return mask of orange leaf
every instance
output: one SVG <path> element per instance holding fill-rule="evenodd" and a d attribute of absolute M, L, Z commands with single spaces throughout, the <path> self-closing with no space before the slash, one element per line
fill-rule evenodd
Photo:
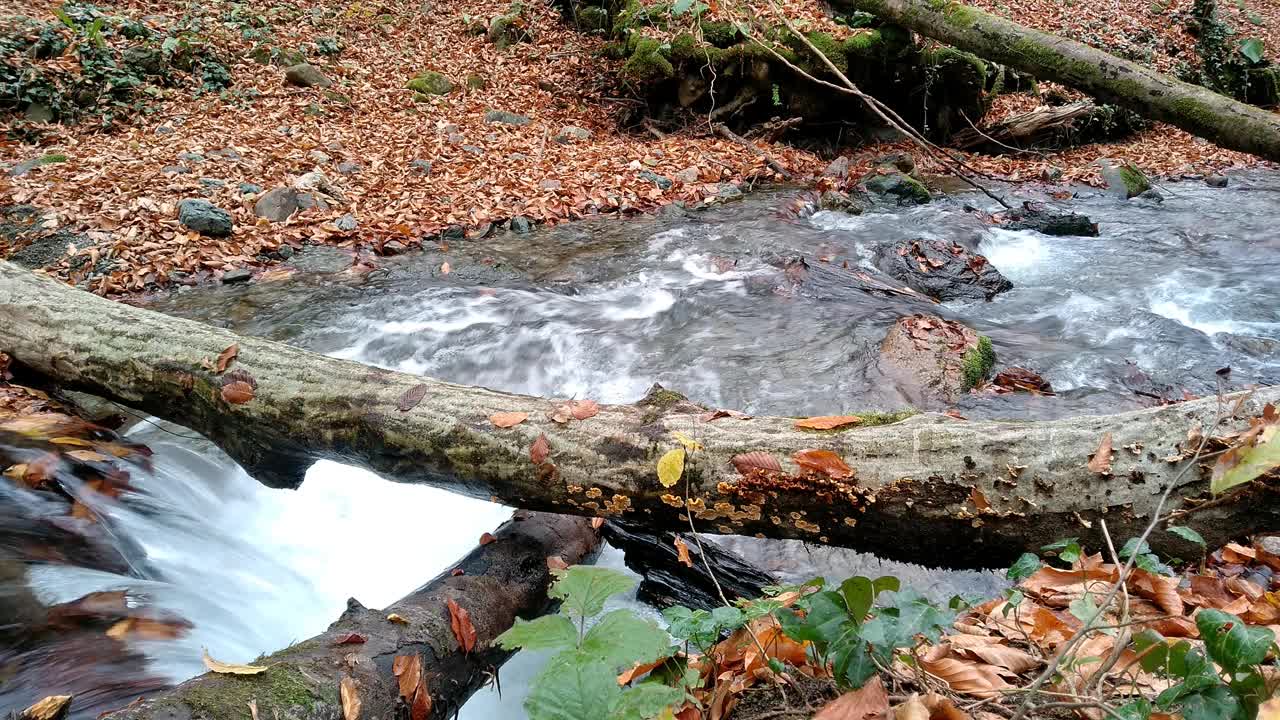
<path fill-rule="evenodd" d="M 1112 437 L 1110 433 L 1106 433 L 1103 437 L 1097 451 L 1088 463 L 1088 469 L 1095 474 L 1106 475 L 1111 475 L 1112 445 Z"/>
<path fill-rule="evenodd" d="M 945 643 L 934 648 L 920 658 L 920 666 L 929 673 L 945 681 L 955 691 L 981 698 L 996 697 L 1001 689 L 1006 689 L 1010 686 L 998 675 L 995 667 L 987 664 L 958 659 L 950 654 L 950 646 Z"/>
<path fill-rule="evenodd" d="M 531 447 L 530 454 L 531 461 L 536 465 L 540 465 L 547 460 L 550 450 L 549 442 L 544 433 L 540 434 Z"/>
<path fill-rule="evenodd" d="M 221 389 L 221 396 L 224 401 L 230 404 L 243 404 L 248 402 L 254 398 L 254 388 L 249 383 L 242 381 L 235 381 L 224 385 Z"/>
<path fill-rule="evenodd" d="M 976 509 L 980 512 L 991 509 L 991 505 L 981 490 L 976 485 L 975 487 L 971 488 L 970 499 Z"/>
<path fill-rule="evenodd" d="M 817 416 L 796 421 L 794 425 L 798 429 L 830 430 L 857 424 L 863 420 L 857 416 Z"/>
<path fill-rule="evenodd" d="M 803 469 L 823 473 L 834 479 L 842 479 L 850 477 L 854 474 L 853 470 L 846 465 L 839 455 L 829 450 L 815 449 L 807 449 L 796 452 L 792 457 L 793 461 Z"/>
<path fill-rule="evenodd" d="M 496 541 L 496 538 L 490 533 L 486 532 L 480 537 L 479 544 L 482 546 L 492 543 Z"/>
<path fill-rule="evenodd" d="M 418 405 L 426 396 L 428 389 L 427 384 L 417 384 L 405 391 L 398 400 L 397 409 L 401 412 L 408 412 Z"/>
<path fill-rule="evenodd" d="M 453 633 L 464 653 L 470 653 L 475 647 L 477 640 L 476 631 L 470 619 L 469 613 L 450 597 L 447 602 Z"/>
<path fill-rule="evenodd" d="M 783 468 L 778 460 L 770 454 L 762 451 L 755 451 L 736 455 L 730 460 L 740 474 L 747 475 L 752 470 L 758 470 L 768 472 L 782 472 Z"/>
<path fill-rule="evenodd" d="M 362 705 L 354 679 L 349 676 L 344 676 L 340 682 L 340 698 L 343 711 L 344 720 L 359 720 Z"/>
<path fill-rule="evenodd" d="M 571 403 L 571 413 L 574 418 L 578 420 L 584 420 L 593 417 L 599 413 L 599 405 L 594 400 L 581 400 Z"/>
<path fill-rule="evenodd" d="M 1181 596 L 1177 592 L 1180 582 L 1179 578 L 1158 575 L 1139 569 L 1134 569 L 1129 576 L 1126 584 L 1132 592 L 1140 596 L 1153 601 L 1165 613 L 1176 617 L 1182 615 L 1184 609 Z"/>
<path fill-rule="evenodd" d="M 524 412 L 499 412 L 491 415 L 489 419 L 494 426 L 500 428 L 509 428 L 524 422 L 528 417 L 528 413 Z"/>
<path fill-rule="evenodd" d="M 546 563 L 549 570 L 564 570 L 568 568 L 567 562 L 559 556 L 547 556 Z"/>
<path fill-rule="evenodd" d="M 238 344 L 232 344 L 221 352 L 217 357 L 214 368 L 216 373 L 220 374 L 226 371 L 227 367 L 238 357 L 239 348 Z"/>
<path fill-rule="evenodd" d="M 867 681 L 861 688 L 846 693 L 828 704 L 813 716 L 813 720 L 883 720 L 887 717 L 889 709 L 889 699 L 879 675 Z"/>
<path fill-rule="evenodd" d="M 430 716 L 433 704 L 431 697 L 427 689 L 425 678 L 419 685 L 411 703 L 410 714 L 410 720 L 427 720 Z"/>
<path fill-rule="evenodd" d="M 688 547 L 684 540 L 677 535 L 674 539 L 674 544 L 677 550 L 678 557 L 678 561 L 691 568 L 693 567 L 693 563 L 690 557 Z"/>
<path fill-rule="evenodd" d="M 417 654 L 411 655 L 399 655 L 394 658 L 392 667 L 393 675 L 397 678 L 400 697 L 406 701 L 411 700 L 421 680 L 422 672 L 422 663 L 421 656 Z"/>
<path fill-rule="evenodd" d="M 334 641 L 333 645 L 358 644 L 363 644 L 368 640 L 365 636 L 355 633 L 349 633 L 340 637 Z"/>

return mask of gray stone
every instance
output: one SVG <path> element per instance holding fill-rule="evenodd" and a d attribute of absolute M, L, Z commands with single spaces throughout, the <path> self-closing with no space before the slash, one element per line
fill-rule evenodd
<path fill-rule="evenodd" d="M 540 183 L 540 188 L 544 190 L 555 191 L 562 189 L 562 183 L 557 180 L 542 180 Z"/>
<path fill-rule="evenodd" d="M 451 80 L 441 73 L 433 71 L 424 71 L 410 80 L 406 83 L 407 88 L 423 95 L 444 95 L 452 91 L 455 87 Z"/>
<path fill-rule="evenodd" d="M 402 243 L 394 239 L 383 244 L 381 250 L 383 255 L 390 256 L 401 254 L 408 248 Z"/>
<path fill-rule="evenodd" d="M 518 126 L 528 125 L 531 121 L 529 117 L 506 111 L 500 110 L 487 110 L 484 117 L 485 122 Z"/>
<path fill-rule="evenodd" d="M 855 215 L 863 213 L 864 209 L 855 199 L 848 194 L 843 192 L 827 190 L 821 193 L 818 204 L 819 208 L 823 210 L 844 212 Z"/>
<path fill-rule="evenodd" d="M 411 161 L 410 166 L 425 175 L 430 175 L 432 168 L 432 162 L 425 160 L 418 159 Z"/>
<path fill-rule="evenodd" d="M 297 207 L 302 210 L 317 208 L 321 210 L 325 210 L 329 209 L 331 205 L 324 195 L 318 193 L 306 192 L 297 192 Z"/>
<path fill-rule="evenodd" d="M 189 229 L 204 235 L 214 237 L 225 237 L 232 233 L 234 224 L 231 215 L 226 211 L 203 199 L 187 199 L 180 202 L 178 218 L 180 223 Z"/>
<path fill-rule="evenodd" d="M 1204 178 L 1205 184 L 1211 187 L 1218 188 L 1224 188 L 1228 186 L 1228 177 L 1221 175 L 1209 175 Z"/>
<path fill-rule="evenodd" d="M 333 85 L 333 81 L 326 76 L 316 67 L 307 63 L 300 63 L 288 67 L 285 71 L 285 80 L 289 84 L 301 87 L 329 87 Z"/>
<path fill-rule="evenodd" d="M 515 216 L 510 219 L 509 226 L 512 231 L 519 234 L 527 234 L 533 230 L 533 223 L 527 216 Z"/>
<path fill-rule="evenodd" d="M 286 244 L 281 246 L 276 252 L 282 259 L 288 259 L 292 257 L 295 251 L 293 247 Z"/>
<path fill-rule="evenodd" d="M 461 149 L 467 152 L 477 155 L 484 155 L 484 149 L 474 145 L 467 145 L 465 144 L 461 146 Z"/>
<path fill-rule="evenodd" d="M 350 267 L 352 263 L 352 258 L 341 250 L 327 246 L 307 246 L 293 254 L 288 260 L 287 265 L 303 272 L 332 273 L 343 271 Z"/>
<path fill-rule="evenodd" d="M 700 178 L 700 170 L 696 167 L 689 167 L 679 171 L 673 175 L 674 179 L 685 184 L 690 184 L 697 183 Z"/>
<path fill-rule="evenodd" d="M 1097 162 L 1101 169 L 1101 174 L 1109 189 L 1116 196 L 1125 199 L 1136 197 L 1151 189 L 1151 185 L 1145 174 L 1129 163 L 1103 159 Z"/>
<path fill-rule="evenodd" d="M 466 239 L 466 228 L 460 225 L 450 225 L 440 232 L 440 239 L 444 241 L 460 241 Z"/>
<path fill-rule="evenodd" d="M 172 165 L 170 166 L 166 166 L 162 169 L 162 173 L 175 175 L 180 174 L 187 174 L 191 172 L 191 170 L 185 167 L 177 165 Z"/>
<path fill-rule="evenodd" d="M 232 284 L 246 282 L 250 280 L 253 275 L 253 270 L 246 268 L 238 268 L 224 273 L 221 280 L 225 284 Z"/>
<path fill-rule="evenodd" d="M 361 169 L 361 165 L 355 162 L 349 161 L 342 161 L 337 165 L 336 169 L 339 174 L 346 175 L 350 175 L 358 173 Z"/>
<path fill-rule="evenodd" d="M 844 178 L 848 176 L 850 165 L 850 159 L 846 156 L 841 156 L 831 162 L 824 171 L 824 176 L 839 178 Z"/>
<path fill-rule="evenodd" d="M 591 139 L 592 135 L 591 131 L 577 126 L 563 126 L 554 138 L 559 143 L 566 144 L 572 141 L 585 141 Z"/>
<path fill-rule="evenodd" d="M 670 189 L 674 184 L 672 180 L 663 176 L 657 174 L 651 171 L 645 170 L 637 174 L 639 178 L 653 183 L 662 190 Z"/>
<path fill-rule="evenodd" d="M 458 144 L 465 142 L 465 136 L 460 133 L 449 133 L 446 139 L 449 143 Z"/>
<path fill-rule="evenodd" d="M 175 132 L 173 128 L 167 125 L 160 125 L 155 128 L 154 133 L 158 135 L 164 135 L 171 134 Z"/>
<path fill-rule="evenodd" d="M 896 170 L 883 174 L 873 174 L 862 179 L 868 191 L 883 198 L 891 200 L 900 205 L 911 205 L 924 204 L 930 202 L 932 197 L 927 188 L 916 179 L 905 173 Z"/>
<path fill-rule="evenodd" d="M 508 160 L 512 162 L 523 162 L 528 160 L 528 156 L 522 153 L 512 153 L 507 156 Z"/>
<path fill-rule="evenodd" d="M 179 153 L 177 157 L 181 161 L 196 163 L 201 163 L 205 162 L 205 157 L 199 154 L 185 151 Z"/>
<path fill-rule="evenodd" d="M 242 159 L 242 155 L 233 148 L 228 147 L 222 149 L 209 152 L 208 155 L 234 161 Z"/>
<path fill-rule="evenodd" d="M 334 222 L 335 226 L 339 231 L 348 232 L 354 231 L 358 226 L 358 222 L 354 215 L 349 213 L 343 215 Z"/>
<path fill-rule="evenodd" d="M 55 116 L 53 111 L 49 106 L 39 103 L 30 103 L 27 107 L 24 113 L 25 119 L 32 122 L 45 123 L 53 122 Z"/>
<path fill-rule="evenodd" d="M 65 231 L 60 230 L 48 235 L 37 238 L 19 250 L 11 254 L 8 260 L 22 267 L 30 269 L 38 269 L 54 263 L 61 259 L 67 252 L 68 244 L 74 243 L 83 248 L 85 237 Z"/>
<path fill-rule="evenodd" d="M 743 198 L 744 194 L 738 186 L 731 183 L 721 183 L 717 190 L 716 197 L 718 201 L 725 202 L 739 200 Z"/>
<path fill-rule="evenodd" d="M 308 155 L 308 159 L 313 163 L 319 165 L 328 165 L 331 161 L 331 156 L 324 152 L 319 150 L 312 150 Z"/>
<path fill-rule="evenodd" d="M 1148 189 L 1141 193 L 1137 197 L 1138 199 L 1145 200 L 1156 203 L 1162 203 L 1164 199 L 1163 195 L 1158 191 L 1154 189 Z"/>
<path fill-rule="evenodd" d="M 197 181 L 202 185 L 208 188 L 219 188 L 224 187 L 227 183 L 223 180 L 214 178 L 201 178 Z"/>
<path fill-rule="evenodd" d="M 261 196 L 256 202 L 254 208 L 254 213 L 259 217 L 265 218 L 272 222 L 281 222 L 288 219 L 291 215 L 300 209 L 299 193 L 291 187 L 277 187 Z"/>
<path fill-rule="evenodd" d="M 253 195 L 262 192 L 263 188 L 259 184 L 243 182 L 238 185 L 239 192 L 243 195 Z"/>

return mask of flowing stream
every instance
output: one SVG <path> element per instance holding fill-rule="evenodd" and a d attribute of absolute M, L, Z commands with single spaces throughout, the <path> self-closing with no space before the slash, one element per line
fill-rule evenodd
<path fill-rule="evenodd" d="M 1280 174 L 1235 175 L 1225 191 L 1190 182 L 1167 185 L 1165 203 L 1125 202 L 1085 188 L 1068 206 L 1101 224 L 1101 238 L 1054 237 L 992 228 L 963 205 L 986 200 L 972 195 L 856 216 L 827 212 L 797 217 L 795 191 L 767 191 L 710 211 L 582 222 L 533 233 L 453 243 L 447 254 L 430 251 L 387 260 L 371 273 L 301 271 L 284 280 L 185 292 L 151 304 L 156 309 L 398 370 L 521 393 L 627 403 L 657 381 L 707 405 L 775 415 L 830 414 L 905 407 L 912 396 L 878 367 L 877 345 L 897 316 L 930 311 L 964 322 L 992 338 L 1001 365 L 1029 366 L 1053 384 L 1057 396 L 971 394 L 957 406 L 966 417 L 1041 418 L 1112 412 L 1150 402 L 1140 393 L 1212 393 L 1218 367 L 1231 366 L 1233 383 L 1280 381 Z M 354 596 L 367 607 L 385 606 L 446 568 L 510 513 L 504 508 L 422 487 L 398 485 L 332 462 L 317 463 L 297 492 L 260 487 L 213 447 L 178 426 L 146 421 L 130 433 L 155 449 L 156 473 L 136 480 L 155 513 L 114 504 L 108 509 L 119 531 L 146 550 L 148 581 L 52 565 L 33 568 L 32 585 L 45 602 L 70 600 L 90 591 L 127 587 L 195 624 L 183 640 L 138 643 L 154 672 L 177 682 L 201 671 L 200 648 L 225 661 L 246 662 L 324 629 Z M 920 238 L 954 240 L 977 247 L 1016 287 L 988 302 L 932 304 L 899 296 L 877 296 L 829 282 L 790 283 L 768 257 L 801 255 L 813 262 L 867 266 L 877 243 Z M 537 658 L 518 657 L 503 669 L 503 696 L 484 690 L 463 711 L 463 718 L 519 718 L 523 682 L 537 669 Z M 824 570 L 812 555 L 765 552 L 759 560 L 791 579 Z M 945 575 L 935 592 L 990 590 L 991 575 Z M 606 550 L 600 562 L 622 566 L 618 553 Z"/>

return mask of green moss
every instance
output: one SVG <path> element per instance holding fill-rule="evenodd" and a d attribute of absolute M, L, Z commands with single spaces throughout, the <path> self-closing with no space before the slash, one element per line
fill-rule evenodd
<path fill-rule="evenodd" d="M 615 16 L 613 24 L 613 32 L 615 36 L 622 37 L 634 30 L 641 27 L 665 27 L 670 16 L 670 5 L 664 4 L 647 7 L 637 0 L 629 0 L 623 9 Z"/>
<path fill-rule="evenodd" d="M 801 429 L 803 431 L 811 434 L 830 435 L 852 431 L 862 428 L 881 426 L 897 423 L 920 413 L 914 407 L 901 410 L 888 412 L 876 411 L 854 411 L 847 414 L 862 418 L 860 423 L 830 430 Z"/>
<path fill-rule="evenodd" d="M 828 34 L 820 32 L 811 32 L 806 34 L 806 39 L 842 73 L 848 72 L 848 61 L 841 43 Z M 803 43 L 793 37 L 789 45 L 799 53 L 802 59 L 799 65 L 809 73 L 822 74 L 830 72 L 820 56 L 818 57 Z"/>
<path fill-rule="evenodd" d="M 996 357 L 991 341 L 987 336 L 980 336 L 977 345 L 966 352 L 962 358 L 962 366 L 964 389 L 968 390 L 977 386 L 988 377 L 995 365 Z"/>
<path fill-rule="evenodd" d="M 294 707 L 310 711 L 321 699 L 314 695 L 299 669 L 285 665 L 277 665 L 258 675 L 246 676 L 222 675 L 208 686 L 196 685 L 178 692 L 174 699 L 190 706 L 195 716 L 216 717 L 239 717 L 246 714 L 249 701 L 255 701 L 261 712 L 265 712 L 267 717 L 273 717 L 272 711 L 284 711 Z"/>
<path fill-rule="evenodd" d="M 843 42 L 843 49 L 846 55 L 854 55 L 867 56 L 876 54 L 883 44 L 883 39 L 879 29 L 870 29 L 852 35 Z"/>
<path fill-rule="evenodd" d="M 63 163 L 68 160 L 67 156 L 63 154 L 48 154 L 39 158 L 38 163 L 40 165 L 45 165 Z"/>
<path fill-rule="evenodd" d="M 1125 187 L 1129 197 L 1134 197 L 1152 188 L 1150 182 L 1141 171 L 1129 164 L 1124 164 L 1117 168 L 1118 174 Z"/>
<path fill-rule="evenodd" d="M 578 8 L 576 16 L 576 24 L 579 29 L 588 32 L 607 32 L 610 28 L 610 23 L 608 13 L 604 8 L 596 6 L 585 6 Z"/>
<path fill-rule="evenodd" d="M 684 61 L 701 58 L 705 55 L 702 51 L 696 38 L 690 33 L 685 32 L 679 34 L 670 41 L 670 52 L 673 60 Z"/>
<path fill-rule="evenodd" d="M 631 79 L 642 82 L 659 80 L 672 77 L 674 73 L 674 69 L 669 60 L 662 54 L 661 46 L 657 40 L 652 38 L 641 38 L 637 41 L 635 49 L 623 67 L 623 73 Z"/>
<path fill-rule="evenodd" d="M 424 71 L 406 84 L 407 88 L 421 94 L 428 95 L 445 95 L 453 90 L 453 83 L 441 73 L 433 71 Z"/>
<path fill-rule="evenodd" d="M 906 174 L 899 172 L 892 172 L 884 174 L 878 174 L 866 180 L 865 185 L 868 191 L 881 195 L 886 195 L 895 198 L 898 204 L 907 205 L 926 204 L 932 200 L 931 192 L 921 182 Z"/>
<path fill-rule="evenodd" d="M 484 76 L 477 73 L 470 73 L 466 78 L 465 83 L 468 88 L 474 90 L 486 88 L 488 86 L 488 82 Z"/>
<path fill-rule="evenodd" d="M 683 402 L 687 402 L 688 398 L 681 393 L 657 386 L 636 404 L 642 407 L 654 407 L 662 409 L 666 409 Z"/>
<path fill-rule="evenodd" d="M 923 60 L 929 64 L 938 66 L 965 63 L 971 66 L 975 74 L 975 78 L 981 83 L 980 87 L 985 87 L 988 69 L 986 63 L 975 55 L 951 47 L 941 46 L 924 51 Z"/>
<path fill-rule="evenodd" d="M 736 26 L 729 22 L 704 21 L 699 23 L 703 39 L 715 47 L 726 48 L 738 41 L 739 34 Z"/>

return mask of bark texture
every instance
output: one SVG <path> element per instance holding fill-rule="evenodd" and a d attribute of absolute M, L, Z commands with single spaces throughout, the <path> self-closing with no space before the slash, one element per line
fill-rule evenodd
<path fill-rule="evenodd" d="M 183 424 L 217 442 L 253 476 L 272 487 L 296 487 L 311 460 L 327 458 L 367 468 L 396 481 L 427 484 L 528 509 L 631 519 L 658 529 L 687 530 L 690 510 L 699 531 L 801 539 L 861 549 L 888 558 L 946 567 L 999 567 L 1050 540 L 1074 535 L 1101 548 L 1100 518 L 1117 538 L 1136 536 L 1146 524 L 1160 493 L 1189 461 L 1179 459 L 1189 430 L 1212 424 L 1220 405 L 1214 398 L 1128 413 L 1045 422 L 977 422 L 924 413 L 893 424 L 825 431 L 798 430 L 792 417 L 710 417 L 675 392 L 657 389 L 635 404 L 605 406 L 591 419 L 554 422 L 555 401 L 463 386 L 362 365 L 105 300 L 0 262 L 0 351 L 57 381 Z M 1260 481 L 1223 500 L 1201 505 L 1179 520 L 1199 530 L 1211 544 L 1278 525 L 1277 488 Z M 669 488 L 660 484 L 654 466 L 665 453 L 679 447 L 676 431 L 698 441 L 703 448 L 687 458 L 680 481 Z M 792 461 L 795 453 L 814 449 L 832 452 L 851 468 L 847 478 L 806 470 Z M 1181 475 L 1173 506 L 1191 507 L 1183 497 L 1207 494 L 1207 473 L 1196 470 Z M 1280 399 L 1280 387 L 1255 391 L 1227 424 L 1238 429 L 1263 403 Z M 1095 474 L 1085 466 L 1107 433 L 1116 449 L 1110 475 Z M 782 470 L 737 472 L 733 457 L 755 452 L 767 454 Z M 233 405 L 221 396 L 222 383 L 234 378 L 257 385 L 250 401 Z M 239 357 L 221 377 L 203 366 L 234 343 Z M 492 413 L 528 412 L 528 420 L 505 430 L 492 425 Z M 1187 558 L 1193 551 L 1164 532 L 1152 539 Z"/>
<path fill-rule="evenodd" d="M 402 684 L 392 672 L 397 656 L 418 657 L 432 703 L 428 718 L 449 718 L 511 653 L 491 644 L 495 637 L 512 625 L 517 616 L 529 618 L 542 614 L 548 604 L 547 590 L 551 581 L 546 557 L 556 555 L 572 565 L 589 559 L 598 546 L 598 535 L 588 519 L 519 511 L 495 533 L 495 541 L 478 547 L 455 565 L 463 574 L 445 573 L 384 610 L 368 610 L 352 599 L 343 615 L 325 632 L 255 662 L 270 668 L 257 676 L 206 673 L 165 692 L 104 716 L 109 720 L 242 720 L 249 717 L 249 701 L 257 703 L 257 717 L 284 720 L 343 720 L 340 686 L 345 677 L 352 681 L 361 704 L 360 718 L 383 719 L 418 717 L 401 698 Z M 478 641 L 471 653 L 463 652 L 455 637 L 446 603 L 450 598 L 469 613 Z M 342 642 L 353 634 L 366 638 L 364 643 Z M 403 624 L 386 619 L 394 613 L 408 622 Z M 403 557 L 411 564 L 414 554 L 410 548 Z"/>
<path fill-rule="evenodd" d="M 1029 73 L 1040 79 L 1059 82 L 1091 94 L 1100 101 L 1125 106 L 1151 119 L 1167 122 L 1226 148 L 1247 152 L 1272 161 L 1280 161 L 1280 116 L 1265 110 L 1250 106 L 1196 85 L 1189 84 L 1083 44 L 1032 29 L 960 3 L 943 0 L 834 0 L 833 4 L 842 9 L 868 12 L 983 58 Z"/>

